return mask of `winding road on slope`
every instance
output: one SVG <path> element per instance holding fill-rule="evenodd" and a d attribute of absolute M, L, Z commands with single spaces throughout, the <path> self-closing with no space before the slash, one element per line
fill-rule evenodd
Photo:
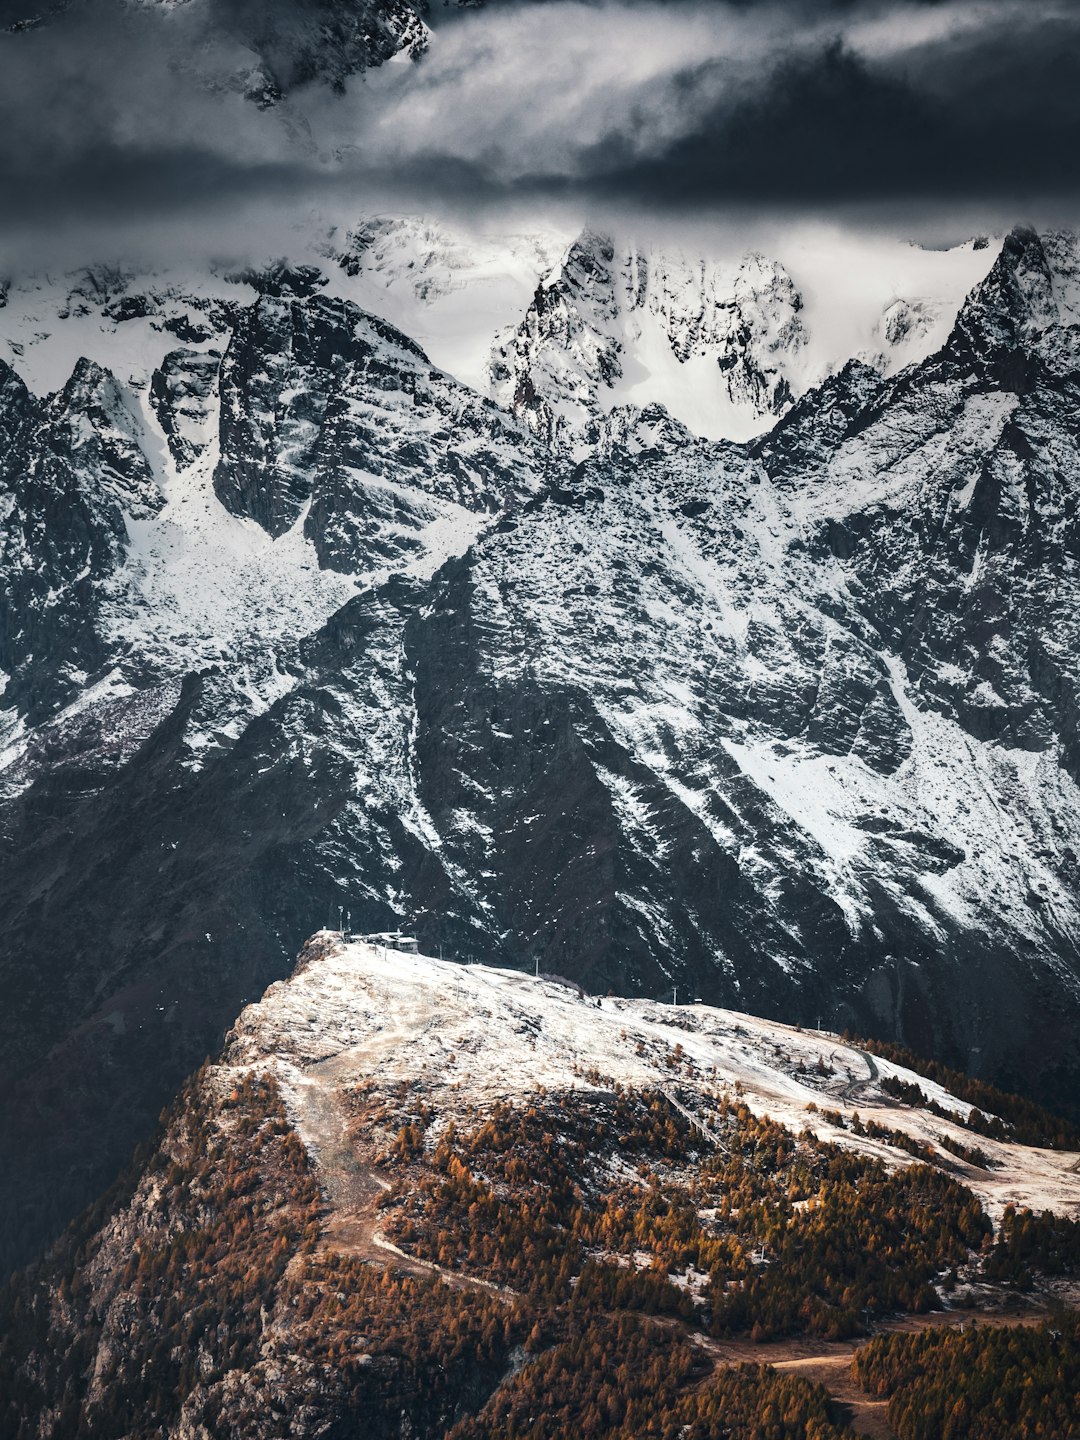
<path fill-rule="evenodd" d="M 376 1167 L 360 1158 L 348 1135 L 348 1117 L 338 1082 L 354 1073 L 355 1055 L 337 1056 L 312 1067 L 289 1086 L 290 1098 L 302 1137 L 317 1162 L 327 1200 L 320 1248 L 350 1255 L 421 1278 L 437 1278 L 457 1289 L 480 1291 L 509 1303 L 518 1298 L 514 1291 L 410 1255 L 385 1238 L 378 1228 L 380 1202 L 391 1183 Z M 681 1322 L 652 1317 L 659 1324 L 673 1326 L 709 1356 L 714 1368 L 744 1364 L 765 1364 L 822 1385 L 842 1412 L 845 1422 L 865 1440 L 897 1440 L 887 1420 L 887 1402 L 867 1395 L 854 1381 L 850 1361 L 864 1340 L 833 1341 L 807 1336 L 754 1344 L 750 1339 L 716 1340 Z M 1033 1325 L 1045 1318 L 1042 1314 L 996 1315 L 983 1312 L 951 1311 L 897 1317 L 875 1327 L 882 1332 L 914 1331 L 932 1327 Z M 880 1077 L 872 1056 L 852 1048 L 867 1063 L 867 1076 L 849 1079 L 840 1094 L 849 1102 Z M 714 1146 L 723 1143 L 691 1110 L 681 1104 L 669 1089 L 662 1090 L 666 1100 L 698 1132 Z M 381 1036 L 380 1044 L 392 1043 L 394 1036 Z"/>
<path fill-rule="evenodd" d="M 308 1144 L 313 1148 L 323 1177 L 328 1203 L 321 1244 L 323 1250 L 341 1252 L 421 1278 L 437 1277 L 454 1288 L 481 1291 L 509 1303 L 518 1298 L 514 1291 L 410 1255 L 386 1239 L 378 1229 L 379 1204 L 391 1184 L 376 1168 L 361 1161 L 347 1139 L 347 1119 L 336 1087 L 326 1074 L 296 1085 L 291 1093 Z M 863 1340 L 829 1341 L 813 1337 L 798 1337 L 756 1344 L 748 1339 L 716 1340 L 681 1322 L 669 1322 L 653 1316 L 659 1324 L 671 1324 L 708 1355 L 714 1368 L 744 1364 L 765 1364 L 822 1385 L 841 1410 L 846 1423 L 865 1440 L 897 1440 L 887 1420 L 887 1402 L 869 1396 L 857 1385 L 851 1370 L 852 1358 Z M 935 1326 L 1013 1326 L 1039 1323 L 1041 1314 L 1005 1315 L 952 1311 L 896 1317 L 876 1327 L 881 1331 L 915 1331 Z M 692 1113 L 667 1094 L 668 1101 L 709 1140 L 718 1140 Z M 850 1082 L 857 1088 L 877 1078 L 876 1065 L 866 1056 L 871 1073 L 865 1081 Z"/>
<path fill-rule="evenodd" d="M 838 1097 L 845 1102 L 850 1102 L 863 1093 L 867 1086 L 875 1082 L 879 1077 L 879 1070 L 872 1056 L 868 1053 L 853 1046 L 848 1046 L 850 1052 L 861 1057 L 868 1067 L 868 1073 L 866 1077 L 860 1078 L 850 1078 L 841 1090 Z"/>

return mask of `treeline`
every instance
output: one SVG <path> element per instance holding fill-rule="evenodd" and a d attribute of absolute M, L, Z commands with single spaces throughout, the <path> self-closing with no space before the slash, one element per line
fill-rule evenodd
<path fill-rule="evenodd" d="M 314 1410 L 362 1422 L 359 1434 L 395 1436 L 404 1433 L 440 1436 L 462 1409 L 480 1406 L 508 1369 L 511 1348 L 526 1339 L 531 1325 L 524 1310 L 483 1292 L 453 1287 L 437 1279 L 419 1279 L 339 1254 L 325 1253 L 305 1259 L 282 1287 L 280 1301 L 289 1322 L 288 1351 L 315 1377 L 330 1377 L 332 1406 L 310 1380 L 295 1387 L 289 1399 L 293 1409 L 306 1399 Z M 217 1435 L 211 1414 L 205 1418 L 210 1434 Z"/>
<path fill-rule="evenodd" d="M 969 1328 L 963 1333 L 950 1329 L 931 1329 L 919 1333 L 880 1335 L 858 1350 L 853 1363 L 855 1378 L 870 1394 L 888 1398 L 887 1415 L 899 1440 L 1069 1440 L 1080 1431 L 1080 1317 L 1072 1314 L 1036 1328 Z"/>
<path fill-rule="evenodd" d="M 1029 1099 L 1006 1091 L 935 1061 L 922 1058 L 897 1043 L 851 1037 L 846 1031 L 843 1037 L 864 1049 L 933 1081 L 974 1108 L 963 1122 L 971 1129 L 992 1139 L 1015 1141 L 1022 1144 L 1065 1150 L 1080 1149 L 1080 1128 Z M 882 1088 L 908 1104 L 921 1107 L 941 1117 L 956 1120 L 956 1116 L 929 1099 L 919 1086 L 896 1077 L 884 1076 L 881 1081 Z"/>
<path fill-rule="evenodd" d="M 450 1128 L 441 1140 L 418 1217 L 426 1223 L 432 1203 L 446 1213 L 427 1248 L 459 1268 L 472 1252 L 479 1268 L 515 1279 L 516 1297 L 416 1278 L 356 1258 L 318 1251 L 321 1199 L 311 1167 L 271 1078 L 248 1075 L 222 1100 L 201 1075 L 178 1104 L 161 1145 L 146 1165 L 131 1205 L 55 1260 L 53 1273 L 22 1277 L 4 1297 L 3 1440 L 153 1437 L 178 1430 L 244 1440 L 284 1414 L 302 1414 L 314 1433 L 348 1427 L 371 1436 L 456 1434 L 521 1433 L 523 1410 L 544 1403 L 538 1434 L 664 1437 L 729 1435 L 734 1440 L 839 1440 L 823 1391 L 761 1371 L 708 1373 L 701 1352 L 673 1331 L 621 1310 L 687 1315 L 693 1302 L 665 1271 L 663 1260 L 717 1246 L 713 1259 L 744 1266 L 737 1244 L 703 1235 L 690 1197 L 673 1185 L 668 1204 L 656 1186 L 617 1199 L 595 1184 L 596 1158 L 613 1120 L 622 1156 L 673 1164 L 688 1155 L 689 1125 L 659 1096 L 619 1095 L 604 1108 L 553 1100 L 558 1126 L 538 1108 L 499 1107 L 465 1134 Z M 779 1155 L 793 1161 L 798 1146 L 778 1127 L 747 1118 L 754 1137 L 729 1127 L 752 1169 L 762 1160 L 761 1184 Z M 636 1246 L 644 1236 L 658 1247 L 656 1269 L 616 1264 L 589 1253 L 602 1232 L 608 1245 Z M 395 1154 L 404 1168 L 431 1164 L 411 1135 Z M 526 1363 L 504 1386 L 513 1347 L 525 1347 Z"/>
<path fill-rule="evenodd" d="M 889 1145 L 927 1163 L 934 1164 L 938 1158 L 931 1144 L 892 1127 L 885 1126 L 871 1119 L 863 1122 L 857 1111 L 851 1116 L 850 1129 L 852 1133 L 882 1140 Z M 919 1087 L 890 1076 L 884 1076 L 881 1082 L 882 1088 L 904 1099 L 905 1103 L 917 1105 L 940 1117 L 956 1121 L 954 1116 L 925 1096 Z M 952 1136 L 938 1135 L 938 1144 L 943 1150 L 977 1168 L 988 1169 L 992 1164 L 982 1147 L 968 1145 Z M 848 1124 L 839 1112 L 828 1110 L 822 1112 L 824 1117 L 841 1129 L 848 1129 Z"/>
<path fill-rule="evenodd" d="M 692 1384 L 710 1371 L 702 1353 L 676 1334 L 627 1316 L 607 1318 L 594 1316 L 574 1324 L 568 1334 L 529 1362 L 474 1416 L 459 1421 L 446 1440 L 564 1440 L 568 1437 L 604 1436 L 606 1440 L 782 1440 L 853 1440 L 852 1432 L 831 1422 L 826 1391 L 801 1379 L 780 1376 L 765 1366 L 718 1370 L 702 1383 Z"/>

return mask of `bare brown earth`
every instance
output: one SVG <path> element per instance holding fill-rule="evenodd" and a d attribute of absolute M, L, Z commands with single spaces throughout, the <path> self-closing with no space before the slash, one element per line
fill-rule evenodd
<path fill-rule="evenodd" d="M 487 1281 L 457 1273 L 404 1252 L 381 1235 L 378 1224 L 380 1199 L 390 1188 L 390 1181 L 374 1166 L 362 1160 L 347 1137 L 347 1119 L 336 1087 L 318 1083 L 297 1087 L 293 1102 L 303 1111 L 305 1130 L 315 1147 L 326 1198 L 320 1250 L 342 1253 L 420 1277 L 437 1276 L 456 1289 L 477 1289 L 512 1300 L 512 1293 Z M 316 1070 L 328 1072 L 335 1062 L 330 1061 Z"/>

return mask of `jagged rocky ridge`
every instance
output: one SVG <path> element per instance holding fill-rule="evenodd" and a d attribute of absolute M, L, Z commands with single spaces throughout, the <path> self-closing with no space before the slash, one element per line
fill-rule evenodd
<path fill-rule="evenodd" d="M 898 246 L 888 261 L 855 254 L 844 262 L 792 243 L 787 259 L 799 271 L 797 284 L 783 262 L 751 251 L 738 257 L 690 254 L 672 237 L 660 239 L 586 229 L 575 237 L 545 231 L 480 235 L 416 217 L 379 215 L 327 237 L 320 250 L 350 280 L 353 296 L 429 346 L 440 365 L 499 399 L 549 445 L 579 458 L 604 453 L 613 439 L 631 435 L 638 420 L 657 438 L 650 412 L 660 405 L 678 425 L 706 438 L 746 440 L 767 430 L 796 399 L 854 355 L 889 375 L 940 347 L 966 291 L 985 274 L 994 253 L 977 239 L 936 256 L 912 246 Z M 846 288 L 851 266 L 863 270 L 862 284 Z M 867 263 L 876 266 L 867 289 Z"/>
<path fill-rule="evenodd" d="M 493 393 L 547 442 L 582 454 L 595 447 L 597 428 L 610 406 L 610 393 L 633 388 L 645 362 L 651 387 L 663 383 L 665 369 L 672 372 L 671 388 L 702 392 L 696 408 L 703 415 L 726 404 L 745 426 L 784 412 L 793 397 L 788 373 L 807 339 L 800 318 L 802 298 L 782 266 L 753 253 L 735 267 L 683 259 L 636 246 L 624 251 L 610 238 L 587 230 L 570 248 L 562 264 L 539 284 L 522 322 L 495 343 L 491 364 Z"/>
<path fill-rule="evenodd" d="M 128 409 L 114 376 L 92 362 L 81 359 L 63 390 L 41 403 L 7 365 L 0 361 L 0 460 L 4 505 L 0 552 L 0 668 L 10 676 L 5 699 L 23 709 L 30 718 L 47 715 L 59 696 L 70 697 L 105 658 L 100 630 L 101 581 L 121 564 L 127 547 L 126 520 L 145 519 L 161 508 L 163 500 L 142 445 L 139 422 Z"/>
<path fill-rule="evenodd" d="M 422 548 L 421 534 L 433 521 L 465 512 L 493 512 L 535 488 L 537 463 L 519 430 L 498 409 L 432 368 L 421 350 L 384 323 L 335 298 L 263 297 L 239 318 L 223 361 L 218 381 L 221 401 L 220 451 L 214 475 L 215 493 L 231 514 L 252 518 L 276 539 L 301 518 L 321 565 L 346 573 L 377 558 L 398 562 L 410 551 Z"/>
<path fill-rule="evenodd" d="M 889 379 L 856 362 L 796 403 L 768 435 L 748 446 L 699 441 L 655 415 L 577 466 L 540 447 L 524 424 L 434 369 L 407 337 L 322 292 L 312 277 L 278 277 L 170 355 L 144 394 L 123 392 L 119 421 L 107 376 L 79 381 L 79 426 L 57 424 L 70 399 L 36 400 L 5 376 L 8 609 L 3 639 L 16 677 L 0 886 L 6 936 L 5 1123 L 11 1253 L 22 1253 L 103 1181 L 181 1078 L 313 929 L 341 906 L 365 929 L 409 917 L 430 949 L 531 968 L 534 958 L 597 989 L 656 994 L 674 982 L 709 1000 L 891 1036 L 1069 1104 L 1076 1094 L 1078 816 L 1076 762 L 1076 261 L 1074 240 L 1015 232 L 940 353 Z M 34 475 L 58 471 L 81 505 L 53 509 L 44 552 Z"/>

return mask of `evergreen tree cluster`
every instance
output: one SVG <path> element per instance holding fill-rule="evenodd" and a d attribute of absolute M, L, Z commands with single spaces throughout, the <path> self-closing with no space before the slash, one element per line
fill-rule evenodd
<path fill-rule="evenodd" d="M 1032 1285 L 1035 1274 L 1074 1277 L 1080 1276 L 1080 1221 L 1046 1211 L 1036 1214 L 1026 1207 L 1019 1211 L 1012 1205 L 1006 1207 L 997 1239 L 982 1265 L 987 1279 L 1010 1283 L 1026 1289 Z"/>
<path fill-rule="evenodd" d="M 467 1132 L 451 1127 L 386 1196 L 387 1226 L 397 1243 L 425 1260 L 497 1280 L 546 1304 L 564 1302 L 573 1287 L 599 1305 L 695 1318 L 718 1335 L 750 1332 L 758 1339 L 805 1332 L 837 1338 L 859 1333 L 873 1316 L 935 1308 L 934 1277 L 980 1248 L 991 1227 L 976 1198 L 955 1180 L 922 1163 L 892 1173 L 880 1162 L 789 1131 L 726 1097 L 716 1097 L 710 1121 L 721 1145 L 711 1151 L 661 1095 L 619 1096 L 618 1154 L 637 1162 L 636 1175 L 598 1186 L 587 1162 L 604 1130 L 587 1095 L 563 1096 L 556 1103 L 557 1122 L 535 1105 L 520 1111 L 504 1105 Z M 703 1295 L 696 1302 L 681 1279 L 695 1272 L 703 1279 Z"/>
<path fill-rule="evenodd" d="M 694 1125 L 678 1095 L 633 1090 L 579 1091 L 474 1111 L 445 1124 L 406 1085 L 356 1094 L 351 1131 L 359 1165 L 377 1158 L 393 1176 L 378 1223 L 412 1258 L 453 1272 L 449 1282 L 385 1260 L 330 1249 L 323 1228 L 327 1202 L 272 1076 L 201 1071 L 164 1120 L 162 1135 L 126 1181 L 74 1228 L 52 1254 L 0 1294 L 0 1437 L 8 1440 L 155 1440 L 170 1432 L 242 1440 L 294 1433 L 300 1415 L 306 1433 L 390 1439 L 403 1433 L 443 1440 L 560 1440 L 567 1435 L 623 1440 L 846 1440 L 821 1388 L 761 1366 L 715 1367 L 692 1331 L 766 1339 L 787 1334 L 851 1335 L 886 1313 L 932 1308 L 935 1276 L 981 1253 L 989 1273 L 1023 1284 L 1033 1269 L 1075 1274 L 1079 1225 L 1056 1217 L 1009 1211 L 996 1242 L 976 1198 L 947 1174 L 919 1162 L 899 1169 L 755 1115 L 736 1097 L 713 1094 Z M 1057 1437 L 1075 1366 L 1075 1320 L 1066 1343 L 1052 1330 L 973 1340 L 886 1337 L 860 1351 L 859 1380 L 888 1399 L 899 1440 L 1007 1435 Z M 969 1362 L 984 1380 L 966 1382 L 943 1409 L 956 1372 Z M 1016 1375 L 1030 1362 L 1037 1376 L 1031 1395 L 1019 1395 Z M 1002 1365 L 1004 1399 L 992 1402 L 994 1365 Z M 945 1428 L 920 1428 L 921 1406 Z"/>
<path fill-rule="evenodd" d="M 631 1316 L 577 1319 L 563 1338 L 524 1367 L 474 1416 L 460 1421 L 446 1440 L 565 1440 L 569 1437 L 603 1437 L 607 1440 L 853 1440 L 851 1431 L 831 1421 L 827 1395 L 821 1388 L 798 1378 L 782 1377 L 764 1365 L 721 1369 L 694 1385 L 708 1369 L 699 1352 L 672 1331 L 650 1326 Z"/>
<path fill-rule="evenodd" d="M 1080 1432 L 1080 1315 L 1070 1314 L 1035 1328 L 967 1328 L 964 1333 L 939 1327 L 919 1333 L 880 1335 L 857 1351 L 853 1368 L 858 1382 L 872 1394 L 888 1398 L 887 1416 L 899 1440 L 1069 1440 Z"/>
<path fill-rule="evenodd" d="M 1066 1150 L 1080 1150 L 1080 1128 L 1047 1110 L 1036 1102 L 950 1068 L 937 1061 L 922 1058 L 895 1042 L 858 1039 L 856 1044 L 874 1054 L 904 1067 L 936 1083 L 973 1107 L 965 1121 L 967 1127 L 989 1138 L 1034 1146 Z M 955 1120 L 956 1116 L 928 1097 L 918 1085 L 893 1076 L 883 1076 L 880 1082 L 882 1089 L 909 1105 L 920 1107 L 943 1118 Z"/>

